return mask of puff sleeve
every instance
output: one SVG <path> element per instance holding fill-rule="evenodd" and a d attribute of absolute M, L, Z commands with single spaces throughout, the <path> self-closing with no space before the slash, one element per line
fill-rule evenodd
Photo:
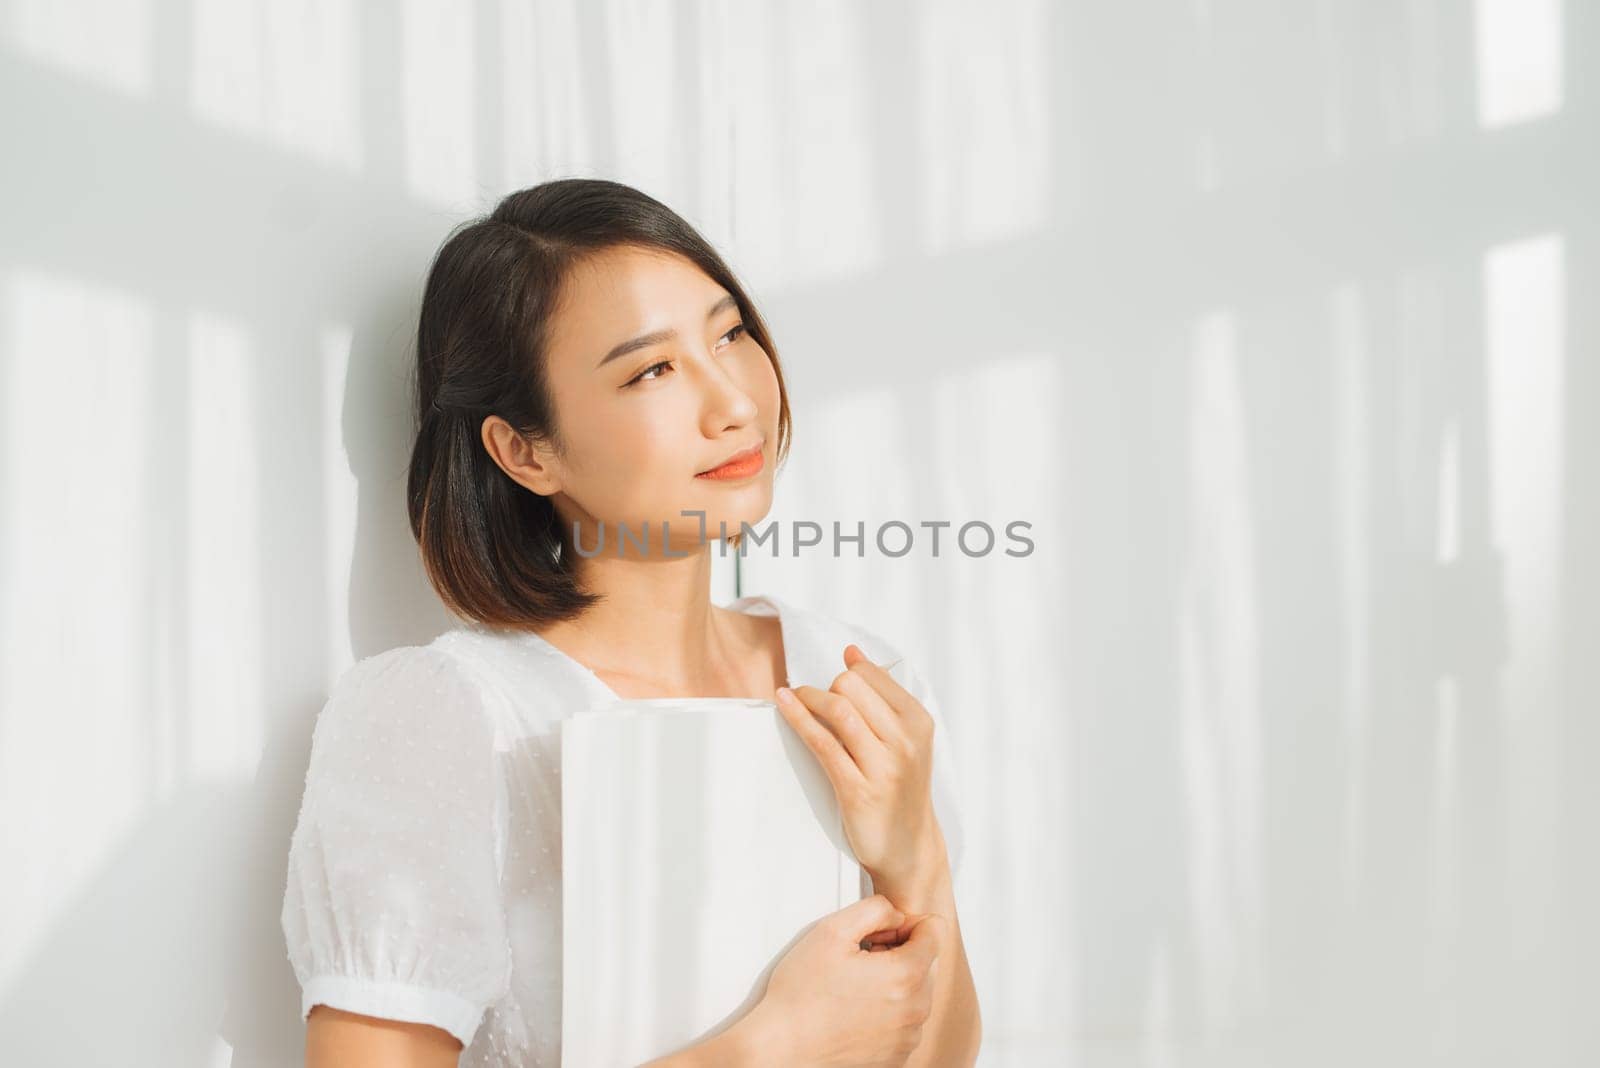
<path fill-rule="evenodd" d="M 504 807 L 495 732 L 478 682 L 454 655 L 430 646 L 403 646 L 359 660 L 340 677 L 316 721 L 302 803 L 289 848 L 288 875 L 281 919 L 290 961 L 302 991 L 301 1018 L 318 1002 L 350 1012 L 440 1026 L 468 1046 L 485 1013 L 509 988 L 511 961 L 500 883 Z"/>

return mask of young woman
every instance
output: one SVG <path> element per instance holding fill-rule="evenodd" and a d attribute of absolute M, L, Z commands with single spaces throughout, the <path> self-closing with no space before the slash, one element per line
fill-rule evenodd
<path fill-rule="evenodd" d="M 653 1064 L 971 1064 L 981 1023 L 951 888 L 962 840 L 947 736 L 931 692 L 912 663 L 887 673 L 900 652 L 869 630 L 771 596 L 745 596 L 723 607 L 710 602 L 712 543 L 764 518 L 790 439 L 789 408 L 776 350 L 761 318 L 731 271 L 694 228 L 658 201 L 616 182 L 567 178 L 517 192 L 446 240 L 425 285 L 416 356 L 418 426 L 407 486 L 410 520 L 430 582 L 461 623 L 424 646 L 398 647 L 361 659 L 340 678 L 317 720 L 301 811 L 292 841 L 282 921 L 306 1016 L 308 1064 L 559 1065 L 561 977 L 560 721 L 581 708 L 616 699 L 679 697 L 772 699 L 832 780 L 850 847 L 871 879 L 871 895 L 813 924 L 776 966 L 757 1005 L 716 1037 Z"/>

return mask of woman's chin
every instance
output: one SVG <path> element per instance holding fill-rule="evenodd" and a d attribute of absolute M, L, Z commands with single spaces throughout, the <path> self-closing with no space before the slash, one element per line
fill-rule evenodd
<path fill-rule="evenodd" d="M 771 487 L 751 483 L 736 499 L 731 495 L 721 500 L 692 503 L 684 506 L 684 512 L 704 513 L 704 534 L 707 539 L 713 541 L 726 536 L 735 536 L 741 533 L 741 525 L 746 524 L 756 530 L 771 510 Z M 700 514 L 684 515 L 682 521 L 696 527 L 700 521 Z M 680 521 L 673 520 L 674 529 Z"/>

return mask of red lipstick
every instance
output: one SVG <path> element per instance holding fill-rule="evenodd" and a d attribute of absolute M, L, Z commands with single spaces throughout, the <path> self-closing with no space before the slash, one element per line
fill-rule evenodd
<path fill-rule="evenodd" d="M 764 458 L 761 445 L 757 445 L 736 455 L 715 468 L 699 473 L 696 478 L 716 480 L 734 480 L 747 478 L 761 471 L 764 465 Z"/>

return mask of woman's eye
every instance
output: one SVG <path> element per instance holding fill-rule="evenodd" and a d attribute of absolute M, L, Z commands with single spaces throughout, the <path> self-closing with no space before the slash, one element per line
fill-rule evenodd
<path fill-rule="evenodd" d="M 628 382 L 626 385 L 632 385 L 641 381 L 652 380 L 646 377 L 656 369 L 670 366 L 670 361 L 660 361 L 646 368 Z"/>
<path fill-rule="evenodd" d="M 626 386 L 631 386 L 639 382 L 653 380 L 659 377 L 650 373 L 657 369 L 670 367 L 670 361 L 659 361 L 645 369 L 624 384 Z M 723 339 L 729 339 L 730 343 L 747 332 L 745 324 L 739 323 L 723 335 Z"/>

